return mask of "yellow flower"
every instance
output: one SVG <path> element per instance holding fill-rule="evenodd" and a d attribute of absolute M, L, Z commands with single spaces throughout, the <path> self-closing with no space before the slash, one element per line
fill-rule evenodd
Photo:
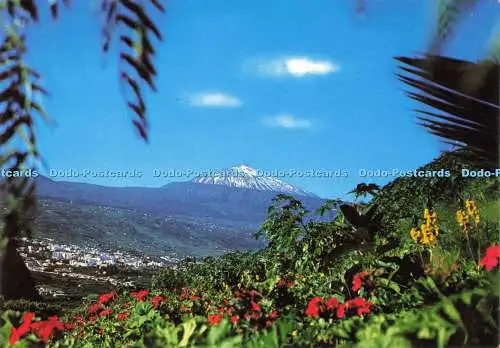
<path fill-rule="evenodd" d="M 414 228 L 412 228 L 410 232 L 410 235 L 413 240 L 418 243 L 418 242 L 420 238 L 420 231 L 418 229 Z"/>
<path fill-rule="evenodd" d="M 461 209 L 457 210 L 456 215 L 457 220 L 458 224 L 462 227 L 464 233 L 468 233 L 471 221 L 477 226 L 480 222 L 480 216 L 478 208 L 474 200 L 468 198 L 465 202 L 465 210 Z"/>
<path fill-rule="evenodd" d="M 465 211 L 461 210 L 458 210 L 456 213 L 456 215 L 457 221 L 460 226 L 463 226 L 467 224 L 468 222 L 468 216 Z"/>
<path fill-rule="evenodd" d="M 437 216 L 435 212 L 425 207 L 424 212 L 425 223 L 421 224 L 420 228 L 413 227 L 410 232 L 411 238 L 417 243 L 421 245 L 432 245 L 437 241 L 436 237 L 438 236 L 439 232 L 439 225 L 437 221 Z"/>
<path fill-rule="evenodd" d="M 426 220 L 430 218 L 430 215 L 429 210 L 430 209 L 426 208 L 424 210 L 424 217 Z"/>

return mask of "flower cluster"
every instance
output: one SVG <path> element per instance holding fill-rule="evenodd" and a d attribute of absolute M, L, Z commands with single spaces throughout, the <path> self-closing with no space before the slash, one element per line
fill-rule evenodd
<path fill-rule="evenodd" d="M 13 345 L 18 342 L 21 338 L 31 332 L 35 334 L 41 341 L 46 343 L 52 335 L 55 330 L 64 331 L 73 329 L 74 325 L 62 322 L 58 320 L 57 316 L 52 316 L 47 319 L 49 320 L 41 321 L 32 322 L 35 317 L 35 313 L 31 312 L 28 312 L 23 315 L 22 324 L 18 327 L 13 327 L 9 339 L 9 344 Z"/>
<path fill-rule="evenodd" d="M 270 313 L 265 313 L 260 304 L 259 305 L 260 295 L 254 290 L 246 290 L 242 289 L 237 291 L 234 298 L 225 302 L 226 307 L 221 307 L 217 309 L 213 308 L 209 310 L 218 312 L 216 313 L 208 315 L 208 321 L 210 325 L 218 325 L 226 315 L 230 320 L 234 325 L 242 321 L 250 326 L 259 327 L 263 326 L 270 327 L 279 316 L 279 312 L 275 310 Z"/>
<path fill-rule="evenodd" d="M 419 228 L 413 227 L 410 232 L 411 238 L 417 243 L 421 245 L 434 245 L 436 241 L 439 234 L 439 226 L 437 220 L 437 216 L 435 212 L 425 208 L 424 212 L 424 216 L 425 222 Z"/>
<path fill-rule="evenodd" d="M 136 299 L 137 301 L 142 302 L 146 301 L 152 303 L 154 308 L 157 309 L 160 304 L 161 303 L 166 301 L 166 300 L 165 296 L 157 295 L 152 298 L 148 300 L 147 298 L 150 294 L 151 293 L 147 290 L 141 290 L 137 292 L 132 292 L 131 291 L 130 296 Z"/>
<path fill-rule="evenodd" d="M 485 266 L 485 268 L 489 271 L 494 268 L 498 266 L 500 257 L 500 245 L 494 245 L 490 246 L 486 249 L 485 256 L 480 260 L 479 265 L 481 266 Z"/>
<path fill-rule="evenodd" d="M 335 313 L 337 318 L 344 318 L 346 314 L 355 313 L 360 316 L 365 313 L 370 313 L 373 303 L 363 298 L 357 297 L 344 303 L 340 303 L 337 298 L 334 296 L 327 300 L 321 297 L 315 297 L 309 301 L 305 314 L 306 316 L 315 317 L 321 317 L 328 318 L 333 313 Z"/>
<path fill-rule="evenodd" d="M 456 215 L 456 219 L 458 223 L 462 229 L 465 234 L 468 235 L 472 222 L 477 226 L 480 222 L 480 216 L 478 208 L 474 200 L 467 199 L 465 203 L 465 209 L 461 209 L 457 210 Z"/>
<path fill-rule="evenodd" d="M 364 272 L 360 272 L 354 275 L 352 285 L 353 283 L 352 290 L 352 291 L 356 292 L 365 284 L 366 284 L 369 277 L 369 274 L 370 273 L 362 271 Z"/>
<path fill-rule="evenodd" d="M 287 278 L 282 278 L 277 281 L 276 286 L 279 288 L 291 288 L 295 286 L 297 284 L 293 281 L 285 279 Z"/>

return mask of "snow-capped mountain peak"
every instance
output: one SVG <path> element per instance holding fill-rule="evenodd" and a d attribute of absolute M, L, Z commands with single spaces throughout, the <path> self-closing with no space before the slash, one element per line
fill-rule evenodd
<path fill-rule="evenodd" d="M 221 185 L 236 188 L 242 188 L 283 193 L 294 195 L 300 195 L 313 197 L 317 197 L 315 194 L 301 189 L 288 183 L 282 181 L 271 173 L 261 170 L 256 169 L 247 164 L 241 164 L 228 169 L 218 170 L 210 170 L 202 174 L 197 176 L 193 179 L 191 181 L 195 183 L 204 184 Z"/>
<path fill-rule="evenodd" d="M 242 165 L 232 167 L 232 169 L 247 174 L 251 176 L 256 176 L 258 175 L 258 171 L 250 166 L 246 164 L 240 164 Z"/>

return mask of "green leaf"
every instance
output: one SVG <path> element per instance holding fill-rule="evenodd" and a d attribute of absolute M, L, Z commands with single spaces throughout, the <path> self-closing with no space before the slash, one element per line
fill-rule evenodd
<path fill-rule="evenodd" d="M 208 332 L 207 341 L 209 344 L 213 345 L 217 343 L 228 333 L 230 329 L 230 325 L 228 320 L 224 319 L 220 324 L 216 326 L 212 326 Z"/>
<path fill-rule="evenodd" d="M 401 293 L 401 290 L 399 286 L 396 282 L 389 280 L 385 278 L 378 278 L 380 279 L 376 279 L 380 282 L 380 284 L 386 287 L 388 287 L 394 291 L 399 294 Z"/>
<path fill-rule="evenodd" d="M 447 316 L 456 323 L 462 324 L 462 320 L 460 314 L 456 308 L 451 301 L 447 298 L 442 298 L 443 304 L 443 309 Z"/>
<path fill-rule="evenodd" d="M 431 332 L 429 328 L 430 327 L 424 326 L 418 331 L 417 336 L 420 339 L 432 339 L 434 336 Z"/>
<path fill-rule="evenodd" d="M 184 347 L 188 345 L 189 341 L 193 334 L 196 328 L 196 323 L 195 319 L 192 319 L 183 323 L 182 324 L 183 332 L 183 336 L 181 341 L 179 344 L 180 347 Z"/>

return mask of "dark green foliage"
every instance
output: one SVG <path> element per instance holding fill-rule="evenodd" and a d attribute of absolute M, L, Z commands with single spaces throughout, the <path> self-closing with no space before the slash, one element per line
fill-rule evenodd
<path fill-rule="evenodd" d="M 461 175 L 462 168 L 469 169 L 475 168 L 467 162 L 458 158 L 454 153 L 445 153 L 430 163 L 417 169 L 419 171 L 438 171 L 442 169 L 451 171 L 451 177 L 424 177 L 418 178 L 406 177 L 398 178 L 387 185 L 371 200 L 383 214 L 384 229 L 389 233 L 395 233 L 394 225 L 403 219 L 411 219 L 422 214 L 423 209 L 429 205 L 433 206 L 443 201 L 450 202 L 458 202 L 463 196 L 471 196 L 477 199 L 478 195 L 486 195 L 490 200 L 498 194 L 498 186 L 499 180 L 495 178 L 466 178 Z"/>
<path fill-rule="evenodd" d="M 367 211 L 362 214 L 361 215 L 356 207 L 349 205 L 344 204 L 340 206 L 341 212 L 350 224 L 356 228 L 355 237 L 359 242 L 361 244 L 372 241 L 374 235 L 381 227 L 381 223 L 382 215 L 378 211 L 377 205 L 370 205 L 367 210 Z"/>
<path fill-rule="evenodd" d="M 64 305 L 50 303 L 46 303 L 37 301 L 19 300 L 11 301 L 0 298 L 0 313 L 9 310 L 22 312 L 31 311 L 39 314 L 44 317 L 55 315 L 62 316 L 67 309 Z"/>
<path fill-rule="evenodd" d="M 378 185 L 374 184 L 368 184 L 362 183 L 357 185 L 355 189 L 349 192 L 350 194 L 354 193 L 356 199 L 359 197 L 364 197 L 368 195 L 374 196 L 379 190 L 380 192 L 380 188 Z"/>
<path fill-rule="evenodd" d="M 160 274 L 156 275 L 153 279 L 151 283 L 151 287 L 155 289 L 160 289 L 165 288 L 172 289 L 176 288 L 179 289 L 183 287 L 187 286 L 186 274 L 184 269 L 167 268 L 162 270 Z"/>

